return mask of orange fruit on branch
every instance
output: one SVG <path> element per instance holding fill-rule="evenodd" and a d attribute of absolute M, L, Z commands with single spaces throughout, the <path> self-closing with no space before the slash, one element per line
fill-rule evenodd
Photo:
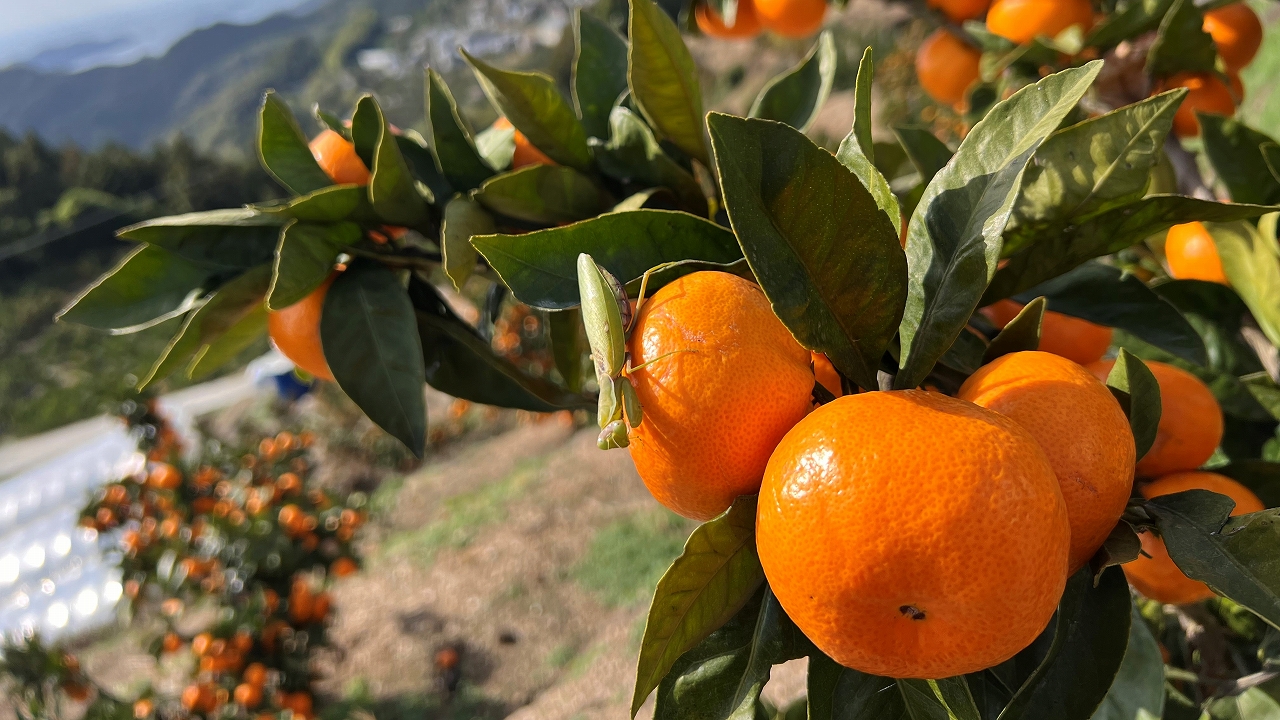
<path fill-rule="evenodd" d="M 1024 44 L 1038 37 L 1056 38 L 1061 32 L 1078 25 L 1085 34 L 1091 29 L 1094 21 L 1093 7 L 1089 0 L 996 0 L 987 13 L 987 28 L 991 32 L 1018 44 Z"/>
<path fill-rule="evenodd" d="M 1171 276 L 1177 279 L 1190 279 L 1229 284 L 1214 239 L 1205 226 L 1200 221 L 1172 226 L 1166 236 L 1165 253 Z"/>
<path fill-rule="evenodd" d="M 753 0 L 738 0 L 736 18 L 733 26 L 727 26 L 722 16 L 708 2 L 701 2 L 695 9 L 695 21 L 699 30 L 708 36 L 727 39 L 746 39 L 756 37 L 762 29 Z"/>
<path fill-rule="evenodd" d="M 1263 26 L 1257 14 L 1244 2 L 1236 2 L 1206 12 L 1204 16 L 1203 28 L 1213 39 L 1220 55 L 1227 68 L 1232 71 L 1237 71 L 1245 67 L 1253 60 L 1261 46 L 1263 38 Z"/>
<path fill-rule="evenodd" d="M 1086 365 L 1102 358 L 1110 346 L 1113 338 L 1113 329 L 1057 312 L 1046 311 L 1042 323 L 1039 350 L 1061 356 L 1079 364 Z M 993 324 L 1002 329 L 1017 316 L 1024 306 L 1012 300 L 1005 299 L 980 310 Z"/>
<path fill-rule="evenodd" d="M 658 502 L 686 517 L 705 521 L 725 511 L 738 496 L 756 493 L 772 450 L 785 433 L 811 410 L 814 381 L 810 352 L 802 347 L 774 314 L 767 298 L 756 285 L 736 276 L 719 272 L 696 272 L 664 286 L 641 306 L 629 342 L 632 366 L 640 369 L 628 373 L 643 411 L 643 422 L 631 431 L 630 452 L 641 477 Z"/>
<path fill-rule="evenodd" d="M 980 78 L 980 51 L 945 28 L 940 28 L 927 38 L 917 52 L 915 62 L 916 72 L 921 86 L 928 95 L 937 102 L 960 107 L 966 100 L 968 91 Z"/>
<path fill-rule="evenodd" d="M 323 171 L 337 184 L 367 185 L 370 180 L 370 172 L 356 151 L 354 145 L 340 134 L 327 128 L 309 143 L 312 154 Z"/>
<path fill-rule="evenodd" d="M 771 31 L 784 37 L 796 39 L 809 37 L 817 32 L 823 24 L 827 8 L 826 0 L 754 0 L 756 14 L 762 26 Z"/>
<path fill-rule="evenodd" d="M 256 708 L 262 703 L 262 690 L 261 686 L 248 683 L 243 683 L 235 687 L 233 698 L 236 703 L 245 708 L 251 710 Z"/>
<path fill-rule="evenodd" d="M 182 473 L 172 465 L 165 463 L 157 463 L 151 470 L 147 478 L 147 485 L 152 488 L 169 490 L 178 488 L 182 484 L 183 478 Z"/>
<path fill-rule="evenodd" d="M 514 129 L 513 137 L 515 148 L 510 169 L 513 171 L 529 166 L 541 164 L 546 165 L 556 165 L 558 164 L 531 143 L 525 135 L 513 126 L 506 117 L 499 117 L 492 126 L 499 129 Z"/>
<path fill-rule="evenodd" d="M 1066 583 L 1070 533 L 1066 506 L 1051 464 L 1031 434 L 1007 417 L 964 401 L 931 392 L 913 390 L 854 394 L 820 407 L 790 430 L 769 459 L 757 510 L 757 547 L 766 576 L 779 602 L 807 637 L 838 663 L 867 673 L 898 678 L 942 678 L 973 672 L 1005 661 L 1032 642 L 1052 618 Z"/>
<path fill-rule="evenodd" d="M 989 8 L 992 0 L 928 0 L 928 6 L 942 11 L 951 22 L 958 23 L 981 17 Z"/>
<path fill-rule="evenodd" d="M 1211 457 L 1221 441 L 1224 431 L 1224 421 L 1221 408 L 1209 387 L 1194 375 L 1180 368 L 1156 361 L 1146 361 L 1160 388 L 1162 411 L 1153 445 L 1148 452 L 1136 465 L 1136 474 L 1142 477 L 1157 477 L 1175 472 L 1197 469 Z M 1089 369 L 1100 379 L 1105 380 L 1114 365 L 1114 359 L 1090 364 Z"/>
<path fill-rule="evenodd" d="M 333 382 L 334 378 L 325 358 L 320 335 L 320 325 L 326 294 L 337 275 L 333 275 L 303 299 L 285 308 L 268 312 L 268 328 L 270 337 L 277 349 L 296 365 L 317 378 Z"/>
<path fill-rule="evenodd" d="M 957 397 L 1009 417 L 1029 432 L 1043 449 L 1057 477 L 1065 502 L 1071 529 L 1070 571 L 1083 566 L 1099 549 L 1120 518 L 1131 495 L 1135 460 L 1135 445 L 1127 417 L 1105 384 L 1077 363 L 1047 352 L 1021 352 L 1005 355 L 978 370 L 960 387 Z"/>
<path fill-rule="evenodd" d="M 1174 116 L 1173 131 L 1179 137 L 1197 137 L 1200 133 L 1200 127 L 1196 112 L 1200 112 L 1221 115 L 1228 117 L 1235 116 L 1236 106 L 1231 89 L 1215 73 L 1201 72 L 1181 72 L 1170 77 L 1159 85 L 1159 90 L 1167 90 L 1185 86 L 1189 92 Z"/>
<path fill-rule="evenodd" d="M 1169 555 L 1162 539 L 1149 532 L 1139 534 L 1143 550 L 1149 557 L 1141 556 L 1122 567 L 1132 586 L 1148 598 L 1167 604 L 1185 604 L 1210 598 L 1215 594 L 1202 582 L 1189 578 L 1178 568 Z M 1164 476 L 1140 488 L 1143 496 L 1149 499 L 1194 489 L 1206 490 L 1230 497 L 1236 504 L 1230 515 L 1235 516 L 1261 511 L 1266 508 L 1253 492 L 1233 479 L 1212 472 L 1182 472 Z"/>

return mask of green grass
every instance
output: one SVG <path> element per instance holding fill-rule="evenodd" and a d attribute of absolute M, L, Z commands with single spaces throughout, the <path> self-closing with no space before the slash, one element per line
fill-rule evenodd
<path fill-rule="evenodd" d="M 682 551 L 684 543 L 694 526 L 691 522 L 664 510 L 640 512 L 604 527 L 596 533 L 584 558 L 572 571 L 573 578 L 583 587 L 593 592 L 606 605 L 612 607 L 630 605 L 647 599 L 668 566 Z"/>
<path fill-rule="evenodd" d="M 427 565 L 433 562 L 436 554 L 443 549 L 459 549 L 467 546 L 487 527 L 505 520 L 511 503 L 522 497 L 536 480 L 546 459 L 541 457 L 522 462 L 507 476 L 470 492 L 454 496 L 444 501 L 444 516 L 421 528 L 395 535 L 388 540 L 384 551 L 388 554 L 406 554 Z"/>

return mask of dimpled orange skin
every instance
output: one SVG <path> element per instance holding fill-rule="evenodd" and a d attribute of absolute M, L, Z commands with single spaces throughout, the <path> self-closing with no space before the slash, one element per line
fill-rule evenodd
<path fill-rule="evenodd" d="M 628 344 L 633 368 L 654 361 L 629 375 L 643 410 L 643 423 L 630 431 L 630 452 L 642 480 L 659 502 L 679 514 L 697 520 L 709 520 L 727 509 L 737 496 L 757 493 L 769 456 L 783 435 L 811 410 L 814 381 L 810 352 L 800 345 L 772 312 L 769 302 L 757 286 L 737 276 L 718 272 L 697 272 L 666 285 L 642 305 Z"/>
<path fill-rule="evenodd" d="M 1095 17 L 1090 0 L 997 0 L 987 13 L 987 27 L 990 32 L 1019 44 L 1024 44 L 1040 36 L 1054 38 L 1070 27 L 1078 25 L 1086 34 L 1091 28 Z"/>
<path fill-rule="evenodd" d="M 1045 352 L 1021 352 L 1004 355 L 980 369 L 963 384 L 956 397 L 1007 416 L 1028 431 L 1042 447 L 1056 475 L 1065 501 L 1071 527 L 1070 571 L 1078 569 L 1096 553 L 1119 520 L 1132 493 L 1135 458 L 1135 446 L 1128 419 L 1108 388 L 1085 368 L 1065 358 Z"/>
<path fill-rule="evenodd" d="M 762 26 L 781 36 L 796 39 L 810 37 L 822 27 L 827 7 L 826 0 L 754 0 L 756 12 Z"/>
<path fill-rule="evenodd" d="M 1042 323 L 1039 350 L 1061 356 L 1085 366 L 1102 358 L 1110 346 L 1113 338 L 1113 329 L 1060 313 L 1046 311 Z M 1005 299 L 983 309 L 982 313 L 998 327 L 1002 329 L 1017 316 L 1024 306 L 1014 301 Z"/>
<path fill-rule="evenodd" d="M 510 169 L 513 171 L 529 166 L 541 164 L 546 165 L 557 165 L 554 161 L 531 143 L 524 134 L 515 129 L 513 139 L 515 146 Z M 506 117 L 500 117 L 494 122 L 493 127 L 501 129 L 510 129 L 514 127 Z"/>
<path fill-rule="evenodd" d="M 992 0 L 928 0 L 927 6 L 941 10 L 952 22 L 958 23 L 980 17 L 986 12 Z"/>
<path fill-rule="evenodd" d="M 332 130 L 325 130 L 314 138 L 310 144 L 310 150 L 323 171 L 337 184 L 346 184 L 367 185 L 370 180 L 370 173 L 356 152 L 353 144 L 338 133 Z"/>
<path fill-rule="evenodd" d="M 700 3 L 695 10 L 695 21 L 700 31 L 709 36 L 726 39 L 750 39 L 759 35 L 762 28 L 752 0 L 738 0 L 736 20 L 732 27 L 726 26 L 720 14 L 706 2 Z"/>
<path fill-rule="evenodd" d="M 321 286 L 300 301 L 281 310 L 268 312 L 268 324 L 269 336 L 279 351 L 296 365 L 317 378 L 333 381 L 334 377 L 325 359 L 320 336 L 320 323 L 325 297 L 336 275 L 326 280 Z"/>
<path fill-rule="evenodd" d="M 1225 284 L 1229 284 L 1215 242 L 1205 226 L 1200 221 L 1171 227 L 1166 235 L 1165 252 L 1171 276 L 1177 279 L 1194 279 Z"/>
<path fill-rule="evenodd" d="M 1222 411 L 1211 391 L 1200 379 L 1180 368 L 1156 361 L 1146 361 L 1160 388 L 1162 411 L 1155 440 L 1149 451 L 1135 466 L 1138 477 L 1159 477 L 1170 473 L 1197 469 L 1207 461 L 1219 445 L 1224 431 L 1224 421 Z M 1104 383 L 1114 364 L 1114 359 L 1090 364 L 1087 368 Z"/>
<path fill-rule="evenodd" d="M 1003 662 L 1028 645 L 1048 625 L 1065 586 L 1070 532 L 1065 504 L 1049 462 L 1031 435 L 1011 420 L 967 402 L 931 392 L 914 390 L 850 395 L 820 407 L 791 430 L 776 449 L 766 471 L 757 511 L 757 546 L 766 577 L 778 600 L 805 635 L 838 663 L 867 673 L 898 678 L 941 678 L 972 672 Z"/>
<path fill-rule="evenodd" d="M 967 91 L 980 77 L 980 52 L 945 28 L 940 28 L 926 39 L 917 52 L 915 63 L 917 76 L 921 86 L 932 99 L 940 103 L 957 106 L 965 102 Z"/>
<path fill-rule="evenodd" d="M 1215 594 L 1204 583 L 1187 577 L 1171 559 L 1162 540 L 1149 531 L 1139 534 L 1143 549 L 1150 557 L 1140 556 L 1135 560 L 1122 566 L 1131 585 L 1146 597 L 1167 604 L 1186 604 L 1210 598 Z M 1233 479 L 1211 472 L 1181 472 L 1162 477 L 1142 487 L 1142 493 L 1147 499 L 1195 489 L 1202 489 L 1228 496 L 1237 503 L 1230 515 L 1235 516 L 1261 511 L 1266 508 L 1254 493 Z"/>
<path fill-rule="evenodd" d="M 1234 116 L 1236 109 L 1231 89 L 1214 74 L 1202 72 L 1183 72 L 1174 75 L 1160 85 L 1159 90 L 1167 90 L 1185 87 L 1189 92 L 1175 114 L 1173 125 L 1174 133 L 1179 137 L 1195 137 L 1200 135 L 1200 126 L 1196 111 L 1230 117 Z"/>
<path fill-rule="evenodd" d="M 1263 35 L 1263 27 L 1257 14 L 1243 2 L 1237 2 L 1206 12 L 1204 16 L 1203 30 L 1211 35 L 1228 70 L 1237 71 L 1245 67 L 1253 60 L 1261 46 Z"/>

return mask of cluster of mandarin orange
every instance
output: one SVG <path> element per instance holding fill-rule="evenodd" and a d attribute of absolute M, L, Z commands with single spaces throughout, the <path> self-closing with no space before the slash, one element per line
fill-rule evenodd
<path fill-rule="evenodd" d="M 1185 87 L 1190 92 L 1174 119 L 1174 133 L 1181 137 L 1194 137 L 1200 133 L 1195 111 L 1232 116 L 1244 92 L 1238 73 L 1252 61 L 1261 46 L 1263 27 L 1258 17 L 1245 2 L 1236 2 L 1205 12 L 1203 28 L 1215 41 L 1224 72 L 1183 72 L 1154 80 L 1153 92 Z M 958 23 L 985 18 L 987 31 L 1022 45 L 1039 37 L 1053 38 L 1075 26 L 1086 34 L 1098 22 L 1090 0 L 928 0 L 929 6 L 939 9 L 951 22 Z M 963 107 L 970 89 L 980 80 L 981 51 L 969 41 L 964 33 L 951 27 L 943 27 L 934 32 L 919 48 L 916 61 L 918 78 L 924 91 L 939 103 Z"/>
<path fill-rule="evenodd" d="M 731 24 L 710 2 L 701 2 L 695 7 L 694 18 L 699 30 L 708 36 L 731 39 L 748 39 L 756 37 L 766 30 L 785 38 L 799 39 L 811 36 L 821 28 L 826 14 L 827 0 L 737 0 L 736 14 Z"/>
<path fill-rule="evenodd" d="M 322 644 L 332 601 L 319 587 L 325 579 L 346 577 L 359 569 L 350 543 L 365 520 L 361 495 L 344 504 L 323 490 L 307 485 L 309 435 L 284 432 L 260 442 L 256 452 L 199 467 L 187 474 L 171 463 L 151 460 L 145 473 L 131 481 L 109 484 L 82 514 L 82 523 L 101 531 L 114 531 L 118 540 L 127 597 L 155 602 L 171 628 L 157 643 L 159 653 L 175 654 L 189 647 L 199 674 L 164 715 L 256 712 L 271 717 L 286 710 L 296 717 L 312 717 L 310 650 Z M 186 607 L 211 600 L 223 609 L 215 626 L 186 640 L 176 626 Z M 146 696 L 135 702 L 134 713 L 141 720 L 157 712 L 157 697 Z M 172 460 L 180 450 L 179 444 L 156 442 L 149 456 L 168 451 Z M 155 437 L 163 438 L 166 427 L 160 422 Z"/>

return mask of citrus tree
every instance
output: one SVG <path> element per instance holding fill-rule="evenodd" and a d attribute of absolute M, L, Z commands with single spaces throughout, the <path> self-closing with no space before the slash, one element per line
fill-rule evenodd
<path fill-rule="evenodd" d="M 633 713 L 656 691 L 657 718 L 752 718 L 771 712 L 759 697 L 774 665 L 809 658 L 809 718 L 1275 717 L 1280 578 L 1276 573 L 1280 343 L 1277 146 L 1270 136 L 1228 118 L 1235 101 L 1205 100 L 1247 54 L 1214 33 L 1219 12 L 1186 1 L 934 3 L 952 23 L 920 50 L 922 86 L 944 103 L 958 103 L 968 122 L 955 148 L 918 126 L 873 141 L 871 52 L 857 68 L 855 121 L 833 153 L 804 134 L 833 87 L 838 53 L 829 33 L 794 68 L 768 83 L 746 117 L 705 111 L 697 70 L 677 25 L 652 0 L 631 0 L 625 35 L 580 12 L 570 98 L 545 74 L 505 70 L 463 53 L 502 120 L 475 134 L 435 72 L 427 71 L 424 132 L 391 127 L 373 97 L 360 98 L 348 122 L 317 111 L 322 133 L 310 143 L 280 98 L 268 93 L 260 114 L 259 151 L 264 165 L 294 195 L 289 201 L 157 220 L 121 232 L 140 244 L 120 265 L 91 287 L 61 317 L 128 333 L 181 315 L 183 326 L 144 384 L 181 368 L 203 374 L 268 329 L 275 344 L 307 373 L 332 379 L 378 424 L 420 454 L 426 430 L 423 383 L 470 401 L 537 411 L 595 407 L 603 449 L 627 447 L 654 498 L 677 512 L 704 522 L 658 585 L 640 649 Z M 696 5 L 688 17 L 707 34 L 813 33 L 827 10 L 822 3 L 731 0 Z M 493 349 L 491 317 L 506 294 L 546 317 L 556 371 L 532 371 Z M 467 319 L 452 301 L 450 286 L 487 299 L 484 315 Z"/>

